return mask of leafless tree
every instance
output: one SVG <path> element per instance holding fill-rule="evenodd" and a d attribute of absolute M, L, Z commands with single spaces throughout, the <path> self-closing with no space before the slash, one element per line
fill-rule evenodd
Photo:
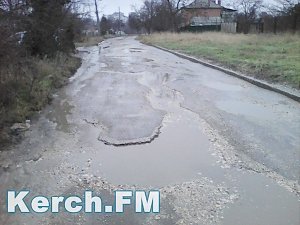
<path fill-rule="evenodd" d="M 283 32 L 287 31 L 291 31 L 296 32 L 300 27 L 299 28 L 300 20 L 300 1 L 298 0 L 275 0 L 275 2 L 268 7 L 268 16 L 264 17 L 264 21 L 266 21 L 268 25 L 272 24 L 273 28 L 273 32 L 276 34 L 277 30 Z"/>
<path fill-rule="evenodd" d="M 275 0 L 275 4 L 272 4 L 270 8 L 270 9 L 273 13 L 278 15 L 279 14 L 288 14 L 291 8 L 292 8 L 298 3 L 299 5 L 300 1 L 290 0 Z"/>
<path fill-rule="evenodd" d="M 155 15 L 155 9 L 158 2 L 155 0 L 145 0 L 143 5 L 139 12 L 141 20 L 144 25 L 144 26 L 148 33 L 151 33 L 153 29 L 153 23 Z"/>
<path fill-rule="evenodd" d="M 177 19 L 177 15 L 180 11 L 183 5 L 184 6 L 186 2 L 186 0 L 164 0 L 167 4 L 170 16 L 172 26 L 172 31 L 176 31 L 178 26 Z"/>
<path fill-rule="evenodd" d="M 261 0 L 237 0 L 239 1 L 235 1 L 237 6 L 245 16 L 246 18 L 250 20 L 255 18 L 257 14 L 256 15 L 257 10 L 261 8 L 263 3 L 263 1 Z"/>
<path fill-rule="evenodd" d="M 254 22 L 258 15 L 258 11 L 263 7 L 263 0 L 236 0 L 238 1 L 234 1 L 231 5 L 235 8 L 238 9 L 239 12 L 237 20 L 238 20 L 238 23 L 241 29 L 244 33 L 248 33 L 250 29 L 250 25 Z"/>

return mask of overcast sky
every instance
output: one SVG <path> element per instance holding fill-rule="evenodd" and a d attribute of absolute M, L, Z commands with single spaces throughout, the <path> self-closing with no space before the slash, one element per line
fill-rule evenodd
<path fill-rule="evenodd" d="M 121 12 L 124 12 L 127 16 L 130 12 L 134 11 L 132 8 L 132 6 L 137 5 L 135 6 L 140 7 L 142 3 L 142 0 L 102 0 L 101 5 L 102 3 L 102 7 L 101 8 L 103 12 L 100 13 L 106 15 L 111 14 L 118 11 L 119 6 L 121 10 Z"/>
<path fill-rule="evenodd" d="M 130 14 L 128 13 L 135 10 L 132 9 L 132 6 L 136 6 L 138 7 L 142 5 L 143 0 L 103 0 L 100 2 L 101 6 L 101 15 L 103 14 L 108 15 L 118 11 L 119 6 L 121 10 L 122 13 L 123 11 L 126 15 Z M 274 0 L 264 0 L 264 3 L 268 4 L 273 3 L 274 3 Z M 233 2 L 230 0 L 223 0 L 224 6 L 226 6 L 226 2 Z"/>

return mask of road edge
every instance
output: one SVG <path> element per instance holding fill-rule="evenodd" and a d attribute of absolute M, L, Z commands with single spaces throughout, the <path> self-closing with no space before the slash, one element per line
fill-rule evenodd
<path fill-rule="evenodd" d="M 267 90 L 275 92 L 285 96 L 296 101 L 300 103 L 300 95 L 291 92 L 283 89 L 271 84 L 264 81 L 253 78 L 242 74 L 220 66 L 215 65 L 197 58 L 175 51 L 171 50 L 155 45 L 148 44 L 148 45 L 167 52 L 177 56 L 195 63 L 201 64 L 210 68 L 218 70 L 227 74 L 238 78 L 248 82 L 261 88 L 267 89 Z"/>

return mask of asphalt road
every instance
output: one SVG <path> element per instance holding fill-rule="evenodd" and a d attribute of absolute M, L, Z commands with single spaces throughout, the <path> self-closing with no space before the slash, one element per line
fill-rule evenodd
<path fill-rule="evenodd" d="M 0 224 L 129 224 L 211 224 L 264 225 L 299 224 L 300 190 L 299 180 L 300 168 L 300 105 L 287 97 L 265 90 L 216 70 L 179 58 L 169 53 L 141 44 L 132 37 L 108 39 L 102 44 L 103 48 L 100 55 L 97 47 L 82 49 L 80 54 L 83 59 L 83 65 L 70 80 L 70 84 L 56 93 L 54 102 L 33 119 L 31 127 L 20 144 L 1 150 L 0 155 L 0 206 Z M 142 190 L 159 189 L 161 193 L 161 213 L 157 215 L 147 214 L 134 214 L 130 206 L 124 215 L 106 214 L 94 214 L 90 215 L 61 213 L 56 215 L 47 214 L 5 214 L 6 202 L 6 190 L 24 190 L 31 190 L 34 195 L 54 196 L 75 194 L 80 195 L 86 190 L 91 190 L 102 195 L 109 201 L 113 198 L 113 190 L 120 189 L 129 190 L 133 189 Z"/>

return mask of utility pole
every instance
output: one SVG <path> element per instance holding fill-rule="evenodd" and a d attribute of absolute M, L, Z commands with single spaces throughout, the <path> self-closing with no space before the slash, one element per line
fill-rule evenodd
<path fill-rule="evenodd" d="M 118 28 L 119 32 L 118 32 L 120 36 L 121 34 L 121 17 L 120 6 L 119 8 L 119 15 Z"/>
<path fill-rule="evenodd" d="M 98 36 L 102 35 L 101 34 L 101 30 L 100 21 L 98 7 L 97 0 L 94 0 L 95 6 L 95 10 L 97 21 L 98 32 Z"/>

